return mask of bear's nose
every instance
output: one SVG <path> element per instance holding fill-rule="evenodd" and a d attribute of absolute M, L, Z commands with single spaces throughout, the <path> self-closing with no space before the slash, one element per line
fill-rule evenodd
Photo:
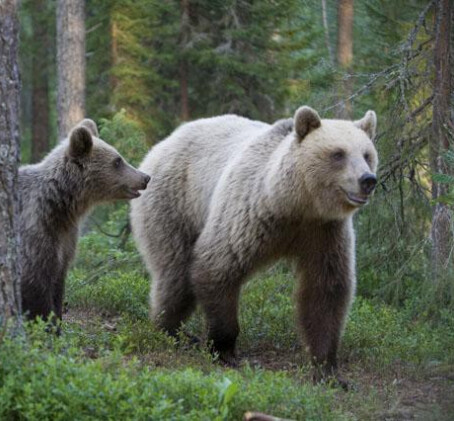
<path fill-rule="evenodd" d="M 377 179 L 375 175 L 368 173 L 364 173 L 359 180 L 359 182 L 361 189 L 365 194 L 369 195 L 375 188 L 377 183 Z"/>

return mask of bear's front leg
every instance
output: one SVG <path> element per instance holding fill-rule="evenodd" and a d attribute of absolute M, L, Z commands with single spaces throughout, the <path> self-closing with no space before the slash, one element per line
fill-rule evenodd
<path fill-rule="evenodd" d="M 348 387 L 347 383 L 337 376 L 337 352 L 345 322 L 353 296 L 355 287 L 354 252 L 354 236 L 351 220 L 326 223 L 312 228 L 306 235 L 304 250 L 298 264 L 297 269 L 300 285 L 298 296 L 298 311 L 303 335 L 307 343 L 315 368 L 314 380 L 320 380 L 325 377 L 335 376 L 342 387 Z"/>

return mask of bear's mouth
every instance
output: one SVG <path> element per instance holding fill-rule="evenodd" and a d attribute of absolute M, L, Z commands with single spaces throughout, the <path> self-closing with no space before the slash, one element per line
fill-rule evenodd
<path fill-rule="evenodd" d="M 368 197 L 360 196 L 353 194 L 354 193 L 345 192 L 346 195 L 349 202 L 354 205 L 357 206 L 361 206 L 367 204 L 368 200 Z"/>
<path fill-rule="evenodd" d="M 130 188 L 129 187 L 126 191 L 126 199 L 132 199 L 137 198 L 141 196 L 141 194 L 138 190 Z"/>

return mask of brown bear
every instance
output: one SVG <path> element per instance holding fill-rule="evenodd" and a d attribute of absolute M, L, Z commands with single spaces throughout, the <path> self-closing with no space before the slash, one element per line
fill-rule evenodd
<path fill-rule="evenodd" d="M 62 318 L 64 283 L 68 268 L 74 256 L 78 237 L 80 221 L 96 204 L 119 199 L 132 199 L 140 196 L 139 190 L 145 189 L 150 177 L 129 165 L 115 149 L 100 139 L 96 125 L 92 120 L 85 119 L 71 131 L 70 136 L 55 147 L 39 164 L 22 166 L 19 170 L 19 188 L 22 205 L 20 219 L 22 275 L 21 279 L 22 309 L 30 319 L 40 316 L 46 320 L 52 311 L 57 318 Z"/>
<path fill-rule="evenodd" d="M 314 362 L 323 366 L 325 373 L 334 373 L 337 363 L 336 356 L 343 328 L 355 289 L 355 241 L 352 220 L 354 213 L 367 203 L 376 185 L 377 154 L 373 142 L 376 125 L 376 114 L 370 110 L 360 121 L 321 120 L 316 111 L 306 106 L 297 109 L 293 119 L 281 120 L 271 125 L 232 115 L 203 119 L 182 125 L 168 138 L 152 149 L 139 168 L 151 176 L 150 188 L 131 205 L 132 229 L 139 249 L 152 276 L 151 301 L 151 315 L 158 325 L 173 335 L 199 302 L 207 318 L 209 339 L 222 361 L 235 363 L 235 344 L 239 332 L 238 317 L 238 303 L 241 286 L 254 271 L 285 257 L 294 264 L 300 286 L 297 298 L 299 323 Z"/>

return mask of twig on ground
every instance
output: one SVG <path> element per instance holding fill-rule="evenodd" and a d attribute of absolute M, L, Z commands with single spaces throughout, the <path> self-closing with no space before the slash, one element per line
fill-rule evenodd
<path fill-rule="evenodd" d="M 251 412 L 249 411 L 245 413 L 244 417 L 244 421 L 293 421 L 289 419 L 285 419 L 276 417 L 262 413 L 258 412 Z"/>

